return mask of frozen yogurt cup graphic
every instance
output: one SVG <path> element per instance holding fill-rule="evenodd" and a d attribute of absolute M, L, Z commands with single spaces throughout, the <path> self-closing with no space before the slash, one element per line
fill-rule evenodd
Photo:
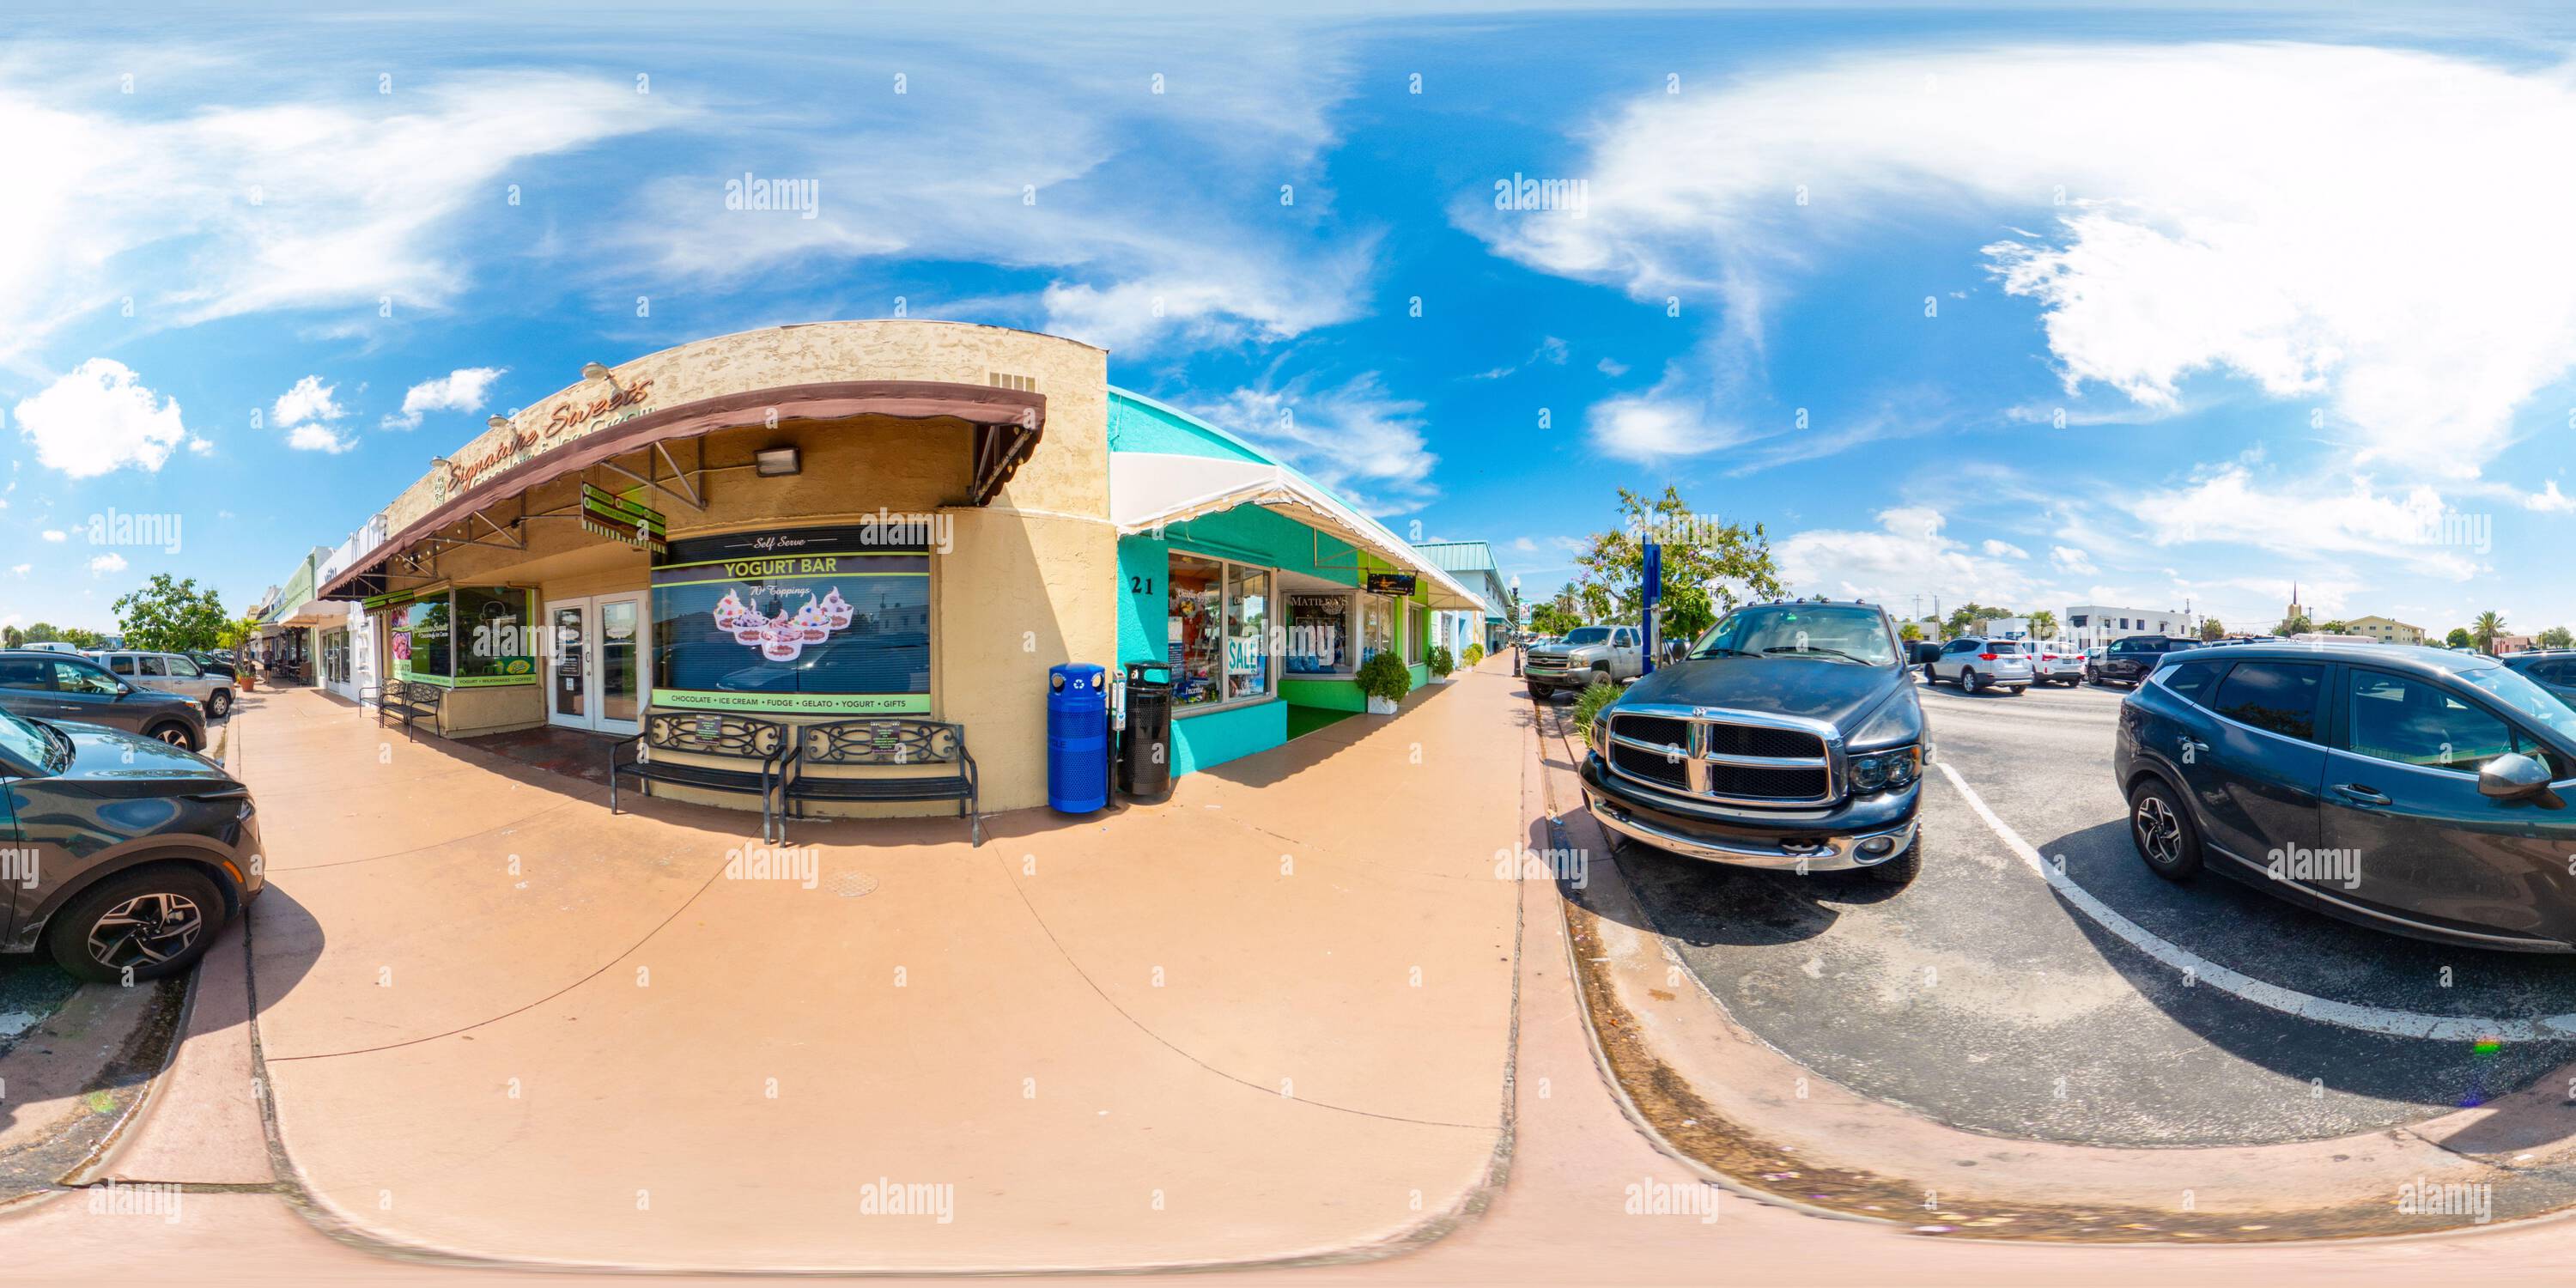
<path fill-rule="evenodd" d="M 798 610 L 796 623 L 800 630 L 803 643 L 819 643 L 828 638 L 830 631 L 827 617 L 811 603 Z"/>
<path fill-rule="evenodd" d="M 828 590 L 820 605 L 821 611 L 826 615 L 828 628 L 833 631 L 848 629 L 854 614 L 853 608 L 839 594 L 835 587 Z"/>
<path fill-rule="evenodd" d="M 801 654 L 803 647 L 803 632 L 783 612 L 767 623 L 762 631 L 762 653 L 766 659 L 776 661 L 793 661 Z"/>
<path fill-rule="evenodd" d="M 745 611 L 741 601 L 729 590 L 714 608 L 714 619 L 719 629 L 732 630 Z"/>
<path fill-rule="evenodd" d="M 737 643 L 752 646 L 763 645 L 770 624 L 754 613 L 746 612 L 735 619 L 731 628 Z"/>

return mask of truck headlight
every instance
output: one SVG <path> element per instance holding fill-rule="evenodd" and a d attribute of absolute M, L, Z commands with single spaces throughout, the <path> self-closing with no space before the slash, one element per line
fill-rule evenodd
<path fill-rule="evenodd" d="M 1890 751 L 1857 756 L 1850 763 L 1849 773 L 1852 786 L 1863 793 L 1889 788 L 1903 788 L 1919 778 L 1919 750 L 1915 747 L 1909 746 Z"/>

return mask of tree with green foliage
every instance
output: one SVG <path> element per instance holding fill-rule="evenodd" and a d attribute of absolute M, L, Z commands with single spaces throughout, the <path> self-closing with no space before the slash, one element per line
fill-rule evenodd
<path fill-rule="evenodd" d="M 1900 638 L 1907 642 L 1918 642 L 1924 639 L 1925 633 L 1921 624 L 1913 621 L 1907 621 L 1900 624 L 1899 631 Z"/>
<path fill-rule="evenodd" d="M 1529 628 L 1532 633 L 1538 635 L 1561 635 L 1582 624 L 1581 617 L 1555 600 L 1537 604 L 1529 613 Z"/>
<path fill-rule="evenodd" d="M 1722 613 L 1739 606 L 1738 589 L 1753 599 L 1778 598 L 1783 592 L 1764 526 L 1723 522 L 1714 516 L 1695 513 L 1674 487 L 1668 486 L 1660 498 L 1618 488 L 1620 525 L 1611 531 L 1592 534 L 1575 562 L 1582 571 L 1580 591 L 1593 621 L 1636 622 L 1642 617 L 1644 537 L 1653 533 L 1661 546 L 1663 638 L 1690 640 L 1707 630 Z"/>
<path fill-rule="evenodd" d="M 2204 641 L 2215 641 L 2224 637 L 2227 632 L 2222 622 L 2214 617 L 2204 617 L 2199 629 L 2199 638 Z"/>
<path fill-rule="evenodd" d="M 2032 611 L 2028 618 L 2030 634 L 2034 640 L 2044 641 L 2053 640 L 2057 637 L 2059 626 L 2058 619 L 2052 611 L 2044 609 Z"/>
<path fill-rule="evenodd" d="M 2304 613 L 2288 615 L 2277 625 L 2272 633 L 2279 636 L 2288 637 L 2312 631 L 2316 629 L 2310 617 Z"/>
<path fill-rule="evenodd" d="M 154 574 L 147 586 L 119 598 L 113 605 L 127 647 L 139 650 L 175 652 L 200 651 L 216 648 L 229 621 L 213 588 L 199 592 L 193 578 L 175 581 L 166 573 Z"/>
<path fill-rule="evenodd" d="M 2445 638 L 2446 645 L 2452 648 L 2469 648 L 2475 646 L 2475 641 L 2468 630 L 2463 627 L 2455 627 L 2450 630 Z"/>
<path fill-rule="evenodd" d="M 261 621 L 256 614 L 247 614 L 239 618 L 227 621 L 218 634 L 218 648 L 239 651 L 247 647 L 256 637 Z"/>
<path fill-rule="evenodd" d="M 2576 636 L 2566 626 L 2553 626 L 2542 631 L 2536 638 L 2537 645 L 2542 648 L 2553 649 L 2564 649 L 2576 647 Z"/>
<path fill-rule="evenodd" d="M 0 627 L 0 647 L 13 648 L 22 647 L 25 642 L 24 632 L 20 628 L 13 626 Z"/>
<path fill-rule="evenodd" d="M 2357 633 L 2352 630 L 2349 622 L 2341 619 L 2332 619 L 2316 627 L 2317 631 L 2327 634 L 2344 634 Z"/>
<path fill-rule="evenodd" d="M 2475 644 L 2480 651 L 2491 656 L 2495 655 L 2495 643 L 2498 636 L 2508 633 L 2506 621 L 2498 613 L 2490 610 L 2481 613 L 2472 624 L 2470 630 Z"/>
<path fill-rule="evenodd" d="M 1955 637 L 1967 634 L 1977 621 L 2012 618 L 2021 615 L 2007 608 L 1984 606 L 1971 601 L 1953 610 L 1945 621 L 1947 636 Z"/>

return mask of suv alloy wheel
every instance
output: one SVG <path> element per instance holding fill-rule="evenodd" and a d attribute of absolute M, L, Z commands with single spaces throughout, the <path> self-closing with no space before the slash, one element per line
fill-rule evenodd
<path fill-rule="evenodd" d="M 2203 854 L 2194 825 L 2175 791 L 2162 780 L 2149 776 L 2130 793 L 2130 829 L 2135 849 L 2153 872 L 2169 880 L 2181 881 L 2191 878 L 2202 866 Z"/>

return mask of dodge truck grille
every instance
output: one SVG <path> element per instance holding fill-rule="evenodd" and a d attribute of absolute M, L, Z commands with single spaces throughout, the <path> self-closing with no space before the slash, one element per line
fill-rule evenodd
<path fill-rule="evenodd" d="M 1789 807 L 1828 804 L 1837 797 L 1837 745 L 1816 729 L 1750 722 L 1734 714 L 1700 707 L 1663 710 L 1611 710 L 1606 758 L 1614 773 L 1666 791 L 1728 803 Z"/>

